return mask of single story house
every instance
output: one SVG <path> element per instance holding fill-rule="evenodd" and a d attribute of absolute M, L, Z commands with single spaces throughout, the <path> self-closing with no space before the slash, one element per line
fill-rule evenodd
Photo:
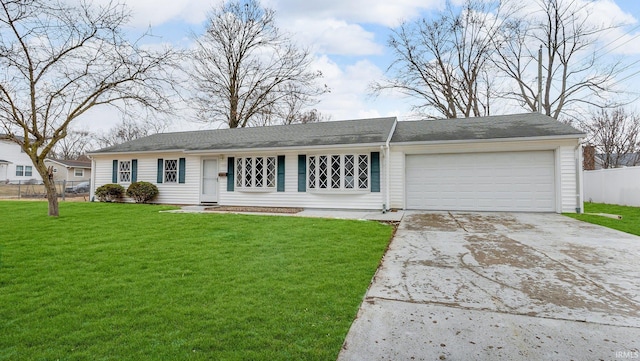
<path fill-rule="evenodd" d="M 580 212 L 582 208 L 581 140 L 585 134 L 550 117 L 535 113 L 476 118 L 398 122 L 396 117 L 234 129 L 226 129 L 157 134 L 92 152 L 92 190 L 105 183 L 118 183 L 126 187 L 133 181 L 150 181 L 160 188 L 156 203 L 318 208 L 498 211 L 555 212 Z"/>
<path fill-rule="evenodd" d="M 25 184 L 38 183 L 42 183 L 42 178 L 36 170 L 30 157 L 24 152 L 19 144 L 15 142 L 6 134 L 0 134 L 0 182 L 16 184 L 21 183 Z M 23 138 L 18 137 L 19 140 Z"/>
<path fill-rule="evenodd" d="M 48 168 L 50 165 L 53 169 L 54 179 L 56 181 L 66 181 L 70 183 L 86 181 L 91 180 L 91 167 L 92 165 L 90 161 L 69 160 L 51 159 L 45 159 L 45 164 Z"/>

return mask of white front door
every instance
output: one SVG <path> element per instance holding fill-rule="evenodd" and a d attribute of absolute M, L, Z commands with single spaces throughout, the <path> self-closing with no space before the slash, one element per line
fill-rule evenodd
<path fill-rule="evenodd" d="M 202 159 L 202 175 L 200 202 L 212 203 L 218 201 L 218 163 L 216 159 Z"/>

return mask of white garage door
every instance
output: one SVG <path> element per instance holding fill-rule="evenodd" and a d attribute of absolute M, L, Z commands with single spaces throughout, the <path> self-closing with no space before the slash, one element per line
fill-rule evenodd
<path fill-rule="evenodd" d="M 550 212 L 555 210 L 554 162 L 554 151 L 538 151 L 532 152 L 468 153 L 460 154 L 406 155 L 406 200 L 408 209 L 435 210 L 517 211 Z"/>

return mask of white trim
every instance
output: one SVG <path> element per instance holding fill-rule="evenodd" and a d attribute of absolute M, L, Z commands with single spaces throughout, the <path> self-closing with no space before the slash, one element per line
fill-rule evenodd
<path fill-rule="evenodd" d="M 306 150 L 321 149 L 359 148 L 365 148 L 378 147 L 385 144 L 380 142 L 374 143 L 343 144 L 327 145 L 304 145 L 281 147 L 246 148 L 212 149 L 197 150 L 175 149 L 161 150 L 141 151 L 129 150 L 131 151 L 112 152 L 86 153 L 90 156 L 104 156 L 126 154 L 149 154 L 162 153 L 181 152 L 190 155 L 205 155 L 209 156 L 224 155 L 235 153 L 277 152 L 294 151 L 305 152 Z"/>
<path fill-rule="evenodd" d="M 497 138 L 478 139 L 446 140 L 424 141 L 398 142 L 392 142 L 391 147 L 398 146 L 427 145 L 451 144 L 462 143 L 491 143 L 529 141 L 543 141 L 554 140 L 577 139 L 582 139 L 586 137 L 586 134 L 579 134 L 575 135 L 549 136 L 527 137 Z"/>
<path fill-rule="evenodd" d="M 385 144 L 383 143 L 363 143 L 359 144 L 343 144 L 331 145 L 299 146 L 264 148 L 247 148 L 223 149 L 201 150 L 185 151 L 186 154 L 194 155 L 203 154 L 231 154 L 246 153 L 250 154 L 258 152 L 286 152 L 295 151 L 303 154 L 309 150 L 340 149 L 367 148 L 375 147 L 376 148 Z"/>
<path fill-rule="evenodd" d="M 88 153 L 87 152 L 87 156 L 91 157 L 92 156 L 101 156 L 116 155 L 139 154 L 150 154 L 165 153 L 180 152 L 184 152 L 184 149 L 171 149 L 167 150 L 161 150 L 139 151 L 133 150 L 129 151 L 113 152 Z"/>
<path fill-rule="evenodd" d="M 577 203 L 576 206 L 576 210 L 580 213 L 584 213 L 584 188 L 583 190 L 584 183 L 583 176 L 584 178 L 583 163 L 583 145 L 579 144 L 576 148 L 576 168 L 575 170 L 577 174 L 576 176 L 576 180 L 578 184 L 576 186 L 576 199 Z"/>

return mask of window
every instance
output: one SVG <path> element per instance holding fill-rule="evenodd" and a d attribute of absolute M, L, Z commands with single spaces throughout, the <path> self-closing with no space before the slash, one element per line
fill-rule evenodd
<path fill-rule="evenodd" d="M 239 157 L 235 159 L 235 177 L 236 187 L 243 188 L 249 188 L 268 189 L 276 187 L 276 174 L 277 170 L 276 163 L 276 157 Z"/>
<path fill-rule="evenodd" d="M 32 166 L 25 166 L 25 168 L 24 175 L 28 177 L 31 177 L 32 175 Z"/>
<path fill-rule="evenodd" d="M 84 170 L 79 168 L 75 168 L 74 172 L 74 176 L 77 177 L 84 177 Z"/>
<path fill-rule="evenodd" d="M 165 160 L 164 163 L 164 176 L 163 178 L 165 183 L 177 183 L 178 179 L 178 162 L 177 158 L 172 160 Z"/>
<path fill-rule="evenodd" d="M 118 167 L 118 176 L 119 182 L 131 182 L 131 161 L 120 161 Z"/>
<path fill-rule="evenodd" d="M 17 165 L 16 168 L 16 176 L 24 176 L 24 166 L 20 165 Z"/>
<path fill-rule="evenodd" d="M 359 189 L 364 190 L 369 189 L 369 167 L 370 157 L 366 154 L 355 155 L 351 154 L 345 155 L 329 155 L 309 156 L 307 159 L 307 187 L 310 189 L 322 189 L 345 190 Z"/>

